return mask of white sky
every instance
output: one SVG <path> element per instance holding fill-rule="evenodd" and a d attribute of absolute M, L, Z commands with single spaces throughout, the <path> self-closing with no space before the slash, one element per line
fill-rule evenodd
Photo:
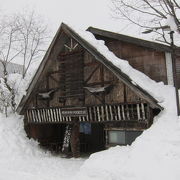
<path fill-rule="evenodd" d="M 54 33 L 56 32 L 62 21 L 68 24 L 75 25 L 81 28 L 85 29 L 90 26 L 92 26 L 108 30 L 141 38 L 149 39 L 153 38 L 152 35 L 153 34 L 145 35 L 142 34 L 142 30 L 129 24 L 129 22 L 122 22 L 122 20 L 116 20 L 112 18 L 112 12 L 110 9 L 112 6 L 111 0 L 0 0 L 0 10 L 3 14 L 7 13 L 20 12 L 24 9 L 28 9 L 33 10 L 39 14 L 48 21 L 49 26 Z"/>
<path fill-rule="evenodd" d="M 22 9 L 35 9 L 36 12 L 44 17 L 48 20 L 50 24 L 53 28 L 53 30 L 57 30 L 58 27 L 62 21 L 77 25 L 83 28 L 87 28 L 89 25 L 99 27 L 107 26 L 112 23 L 112 19 L 110 13 L 111 13 L 110 8 L 111 3 L 110 0 L 13 0 L 0 0 L 0 8 L 3 13 L 10 13 L 15 12 L 22 11 Z"/>
<path fill-rule="evenodd" d="M 111 0 L 0 0 L 0 10 L 3 14 L 8 13 L 22 12 L 24 10 L 34 10 L 40 15 L 47 20 L 49 25 L 54 33 L 56 32 L 62 21 L 68 24 L 75 25 L 83 29 L 85 29 L 90 26 L 93 26 L 99 28 L 105 29 L 116 32 L 129 35 L 140 36 L 141 34 L 140 30 L 129 25 L 129 23 L 118 20 L 113 19 L 111 14 L 112 14 L 111 8 L 112 6 Z"/>

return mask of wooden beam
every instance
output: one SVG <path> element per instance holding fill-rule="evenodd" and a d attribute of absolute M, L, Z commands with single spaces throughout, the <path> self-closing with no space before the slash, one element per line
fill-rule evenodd
<path fill-rule="evenodd" d="M 88 92 L 90 92 L 88 93 L 94 96 L 94 97 L 98 99 L 101 103 L 103 103 L 103 99 L 94 93 L 93 93 L 87 89 L 84 89 Z"/>
<path fill-rule="evenodd" d="M 101 85 L 103 83 L 101 82 L 93 82 L 95 83 L 89 83 L 84 85 L 87 87 L 96 86 L 97 85 Z M 112 81 L 104 81 L 104 84 L 112 84 Z"/>
<path fill-rule="evenodd" d="M 89 76 L 85 81 L 84 83 L 86 84 L 91 78 L 95 72 L 99 69 L 101 65 L 100 64 L 96 66 Z"/>
<path fill-rule="evenodd" d="M 97 64 L 97 62 L 88 62 L 90 63 L 86 63 L 84 64 L 85 68 L 87 65 L 88 67 L 91 66 L 96 66 Z"/>
<path fill-rule="evenodd" d="M 58 84 L 61 83 L 59 81 L 50 74 L 49 77 L 53 80 Z"/>
<path fill-rule="evenodd" d="M 104 68 L 102 64 L 101 63 L 100 72 L 100 77 L 101 83 L 101 87 L 104 87 Z M 101 94 L 102 98 L 103 104 L 105 104 L 105 93 L 103 93 Z"/>

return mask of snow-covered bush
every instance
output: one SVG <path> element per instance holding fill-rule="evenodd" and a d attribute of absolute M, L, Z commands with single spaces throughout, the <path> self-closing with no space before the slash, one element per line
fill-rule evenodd
<path fill-rule="evenodd" d="M 6 76 L 7 80 L 7 82 L 6 83 L 4 78 L 0 78 L 0 112 L 6 114 L 7 117 L 8 115 L 8 114 L 15 111 L 23 95 L 25 95 L 25 92 L 33 74 L 32 71 L 28 72 L 25 78 L 23 78 L 21 74 L 15 73 L 10 74 Z"/>

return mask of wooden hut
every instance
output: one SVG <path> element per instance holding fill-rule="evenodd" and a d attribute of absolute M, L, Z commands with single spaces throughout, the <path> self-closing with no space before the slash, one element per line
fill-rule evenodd
<path fill-rule="evenodd" d="M 153 97 L 141 87 L 133 83 L 130 77 L 118 68 L 89 42 L 88 42 L 80 35 L 66 24 L 62 24 L 59 29 L 27 90 L 27 94 L 22 99 L 17 110 L 19 114 L 24 115 L 24 126 L 28 137 L 33 138 L 39 141 L 40 145 L 55 151 L 72 152 L 74 157 L 78 157 L 81 152 L 95 152 L 117 144 L 122 145 L 130 144 L 141 134 L 143 130 L 150 127 L 152 123 L 153 117 L 163 109 Z M 162 81 L 166 84 L 173 84 L 172 67 L 170 48 L 167 46 L 134 38 L 94 28 L 89 28 L 88 31 L 95 35 L 96 39 L 104 40 L 107 47 L 118 57 L 128 60 L 131 65 L 136 69 L 144 73 L 156 81 Z"/>

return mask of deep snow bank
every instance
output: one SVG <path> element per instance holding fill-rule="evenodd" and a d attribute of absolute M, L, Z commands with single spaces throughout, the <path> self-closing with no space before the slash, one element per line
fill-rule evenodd
<path fill-rule="evenodd" d="M 6 119 L 4 115 L 0 114 L 0 180 L 33 180 L 31 179 L 39 180 L 55 180 L 59 179 L 64 180 L 64 179 L 68 180 L 69 179 L 76 174 L 80 167 L 84 161 L 84 159 L 66 159 L 59 156 L 54 156 L 49 153 L 45 152 L 39 148 L 37 142 L 30 140 L 27 138 L 23 128 L 23 121 L 21 117 L 16 115 L 11 115 Z"/>
<path fill-rule="evenodd" d="M 26 136 L 25 132 L 23 128 L 23 121 L 21 117 L 17 115 L 13 115 L 7 118 L 2 114 L 0 113 L 0 157 L 9 157 L 7 156 L 12 155 L 15 157 L 16 155 L 25 156 L 34 156 L 47 155 L 39 148 L 38 147 L 37 142 L 36 142 L 33 140 L 28 140 Z"/>
<path fill-rule="evenodd" d="M 85 161 L 76 179 L 81 179 L 114 180 L 162 180 L 179 180 L 180 176 L 180 118 L 176 117 L 175 93 L 174 88 L 170 86 L 166 86 L 162 84 L 157 84 L 157 89 L 161 89 L 159 93 L 163 100 L 162 104 L 166 109 L 156 117 L 155 117 L 153 125 L 148 129 L 139 137 L 136 140 L 131 146 L 122 147 L 118 146 L 102 152 L 96 153 L 91 155 L 89 159 Z"/>

